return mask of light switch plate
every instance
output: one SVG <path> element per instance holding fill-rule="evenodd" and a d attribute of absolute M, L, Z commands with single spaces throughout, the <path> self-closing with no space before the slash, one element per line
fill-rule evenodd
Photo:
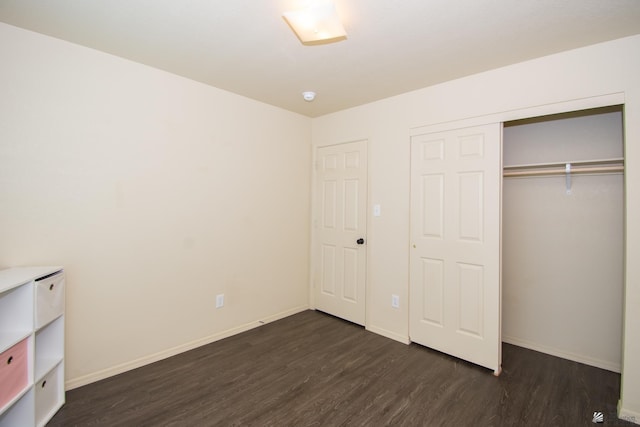
<path fill-rule="evenodd" d="M 393 296 L 392 294 L 392 300 L 391 304 L 393 308 L 399 308 L 399 296 L 394 294 Z"/>

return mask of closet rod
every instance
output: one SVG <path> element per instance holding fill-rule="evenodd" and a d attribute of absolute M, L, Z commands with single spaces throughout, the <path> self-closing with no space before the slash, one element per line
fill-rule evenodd
<path fill-rule="evenodd" d="M 559 168 L 550 168 L 542 169 L 538 168 L 518 170 L 505 170 L 503 173 L 503 177 L 515 177 L 538 176 L 566 175 L 566 169 L 558 167 Z M 624 165 L 610 165 L 608 166 L 573 166 L 570 171 L 571 175 L 575 174 L 616 173 L 624 171 Z"/>
<path fill-rule="evenodd" d="M 624 158 L 606 158 L 604 159 L 581 160 L 560 162 L 544 163 L 523 164 L 509 165 L 505 165 L 504 170 L 519 170 L 539 168 L 545 168 L 560 167 L 564 168 L 567 163 L 571 164 L 572 167 L 583 166 L 592 166 L 615 165 L 624 165 Z"/>

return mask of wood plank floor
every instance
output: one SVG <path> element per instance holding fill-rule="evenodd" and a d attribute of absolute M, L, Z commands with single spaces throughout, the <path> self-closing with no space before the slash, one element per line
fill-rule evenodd
<path fill-rule="evenodd" d="M 490 371 L 414 344 L 408 346 L 366 331 L 362 328 L 319 312 L 307 311 L 252 330 L 111 378 L 69 391 L 66 404 L 50 422 L 49 426 L 397 426 L 592 426 L 593 411 L 603 411 L 606 425 L 635 426 L 616 418 L 620 376 L 614 373 L 505 344 L 503 348 L 503 374 L 496 379 Z"/>

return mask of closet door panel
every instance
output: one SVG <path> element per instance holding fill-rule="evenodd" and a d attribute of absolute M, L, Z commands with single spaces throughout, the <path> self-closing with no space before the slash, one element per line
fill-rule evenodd
<path fill-rule="evenodd" d="M 483 203 L 484 199 L 483 194 L 483 174 L 478 172 L 471 172 L 459 174 L 458 179 L 459 208 L 453 211 L 459 213 L 459 223 L 457 229 L 459 233 L 458 238 L 464 240 L 475 242 L 482 242 L 483 215 L 484 210 Z"/>
<path fill-rule="evenodd" d="M 428 322 L 438 327 L 443 327 L 444 299 L 444 260 L 436 259 L 423 258 L 420 260 L 422 269 L 421 277 L 422 281 L 421 285 L 422 305 L 422 321 Z"/>
<path fill-rule="evenodd" d="M 422 219 L 422 236 L 442 239 L 444 236 L 444 174 L 423 175 L 421 186 L 422 190 L 420 206 L 421 210 L 420 215 Z"/>
<path fill-rule="evenodd" d="M 500 367 L 500 182 L 501 124 L 494 124 L 411 137 L 411 241 L 410 270 L 410 339 L 415 342 L 492 369 L 498 374 Z"/>

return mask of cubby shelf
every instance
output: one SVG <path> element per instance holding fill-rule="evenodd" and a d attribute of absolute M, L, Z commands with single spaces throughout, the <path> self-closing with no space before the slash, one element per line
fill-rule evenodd
<path fill-rule="evenodd" d="M 0 427 L 27 427 L 44 426 L 65 402 L 64 381 L 64 321 L 65 277 L 62 267 L 18 267 L 0 271 Z"/>

